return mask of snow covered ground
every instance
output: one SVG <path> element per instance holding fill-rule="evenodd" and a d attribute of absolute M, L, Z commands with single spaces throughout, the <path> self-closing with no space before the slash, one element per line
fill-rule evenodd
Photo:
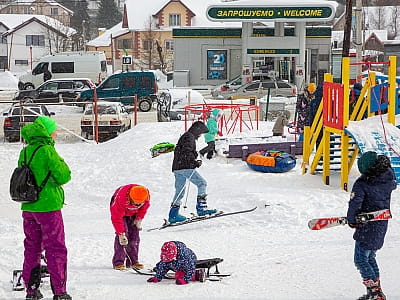
<path fill-rule="evenodd" d="M 219 157 L 205 161 L 199 171 L 208 181 L 209 206 L 229 212 L 258 206 L 257 210 L 251 213 L 214 219 L 160 231 L 149 232 L 145 230 L 160 225 L 167 216 L 174 191 L 174 180 L 171 168 L 173 153 L 164 154 L 152 159 L 149 150 L 154 144 L 167 141 L 175 144 L 184 130 L 184 122 L 142 123 L 112 140 L 101 144 L 80 142 L 72 143 L 56 143 L 56 148 L 72 169 L 72 181 L 65 185 L 66 204 L 63 210 L 69 259 L 68 268 L 68 291 L 75 299 L 213 299 L 270 300 L 313 299 L 317 300 L 355 299 L 365 292 L 360 277 L 353 264 L 353 230 L 346 226 L 318 231 L 308 230 L 307 223 L 308 219 L 322 216 L 341 216 L 346 214 L 349 193 L 340 189 L 339 176 L 333 173 L 330 186 L 323 185 L 320 175 L 301 175 L 301 157 L 298 157 L 296 168 L 286 173 L 268 174 L 252 171 L 242 160 Z M 161 244 L 169 240 L 179 240 L 195 251 L 199 259 L 221 257 L 220 271 L 233 274 L 219 282 L 194 283 L 178 287 L 172 280 L 165 280 L 157 284 L 146 283 L 148 277 L 112 269 L 114 231 L 110 221 L 109 206 L 110 197 L 117 187 L 129 183 L 141 183 L 151 190 L 151 206 L 143 223 L 144 229 L 141 233 L 140 261 L 150 267 L 158 261 Z M 11 284 L 12 270 L 21 268 L 23 257 L 23 233 L 20 206 L 10 200 L 8 191 L 9 179 L 22 146 L 18 143 L 0 143 L 0 219 L 0 300 L 24 299 L 26 293 L 12 291 Z M 389 300 L 400 299 L 398 250 L 400 246 L 399 189 L 392 194 L 392 209 L 394 217 L 390 223 L 384 247 L 377 256 L 381 269 L 382 287 Z M 187 200 L 187 209 L 180 209 L 185 216 L 195 211 L 196 188 L 191 184 Z M 272 122 L 261 122 L 259 131 L 241 134 L 257 136 L 271 135 Z M 42 289 L 46 299 L 52 299 L 51 288 L 45 284 Z M 350 175 L 350 188 L 359 173 L 354 168 Z M 198 150 L 206 144 L 201 137 L 198 143 Z"/>

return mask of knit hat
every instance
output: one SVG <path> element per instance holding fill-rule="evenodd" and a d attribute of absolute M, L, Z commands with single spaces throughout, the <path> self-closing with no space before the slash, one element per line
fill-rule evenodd
<path fill-rule="evenodd" d="M 146 201 L 149 197 L 149 193 L 148 189 L 140 185 L 137 185 L 130 188 L 129 195 L 132 201 L 136 204 L 140 204 Z"/>
<path fill-rule="evenodd" d="M 164 262 L 171 262 L 172 260 L 176 259 L 177 255 L 177 247 L 175 243 L 171 241 L 164 243 L 161 249 L 160 259 Z"/>
<path fill-rule="evenodd" d="M 361 174 L 365 174 L 377 161 L 378 160 L 378 156 L 376 152 L 372 151 L 368 151 L 363 154 L 362 155 L 358 160 L 358 167 L 359 171 Z"/>
<path fill-rule="evenodd" d="M 223 113 L 220 109 L 213 109 L 211 114 L 213 118 L 214 117 L 216 119 L 221 117 Z"/>
<path fill-rule="evenodd" d="M 313 93 L 316 91 L 316 87 L 315 83 L 310 83 L 307 87 L 308 92 L 312 94 Z"/>
<path fill-rule="evenodd" d="M 51 118 L 47 116 L 40 116 L 36 119 L 40 121 L 45 128 L 47 132 L 49 135 L 53 133 L 57 128 L 57 123 Z"/>

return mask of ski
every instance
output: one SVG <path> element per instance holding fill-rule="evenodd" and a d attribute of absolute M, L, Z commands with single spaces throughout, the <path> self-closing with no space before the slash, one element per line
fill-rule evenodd
<path fill-rule="evenodd" d="M 313 219 L 308 222 L 308 227 L 312 230 L 319 230 L 347 224 L 348 222 L 346 217 L 329 217 L 325 218 L 319 218 Z M 365 213 L 360 213 L 356 218 L 357 224 L 361 224 L 366 223 L 372 221 L 387 220 L 392 218 L 391 213 L 389 209 L 386 209 L 377 211 Z"/>
<path fill-rule="evenodd" d="M 13 277 L 12 279 L 13 291 L 22 291 L 25 289 L 24 284 L 22 278 L 22 270 L 13 270 Z"/>
<path fill-rule="evenodd" d="M 161 230 L 166 228 L 179 226 L 183 225 L 197 222 L 216 218 L 239 214 L 252 212 L 253 211 L 257 209 L 257 206 L 250 209 L 231 212 L 226 213 L 221 211 L 211 215 L 201 216 L 193 215 L 195 216 L 186 219 L 185 221 L 181 222 L 174 223 L 170 223 L 166 220 L 164 220 L 164 224 L 162 226 L 148 229 L 147 231 Z"/>

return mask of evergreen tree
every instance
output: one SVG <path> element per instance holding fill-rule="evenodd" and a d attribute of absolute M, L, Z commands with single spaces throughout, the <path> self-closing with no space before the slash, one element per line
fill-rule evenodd
<path fill-rule="evenodd" d="M 97 22 L 97 26 L 98 28 L 103 27 L 108 29 L 112 27 L 122 21 L 122 15 L 117 6 L 114 0 L 101 0 L 100 3 L 96 20 Z"/>

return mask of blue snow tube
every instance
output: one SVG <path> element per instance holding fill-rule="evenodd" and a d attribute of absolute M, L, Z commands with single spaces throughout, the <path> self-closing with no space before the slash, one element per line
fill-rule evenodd
<path fill-rule="evenodd" d="M 279 173 L 286 172 L 292 169 L 296 166 L 296 158 L 293 156 L 285 152 L 272 150 L 267 151 L 262 151 L 251 154 L 247 157 L 246 162 L 248 166 L 252 169 L 256 171 L 267 173 Z"/>

